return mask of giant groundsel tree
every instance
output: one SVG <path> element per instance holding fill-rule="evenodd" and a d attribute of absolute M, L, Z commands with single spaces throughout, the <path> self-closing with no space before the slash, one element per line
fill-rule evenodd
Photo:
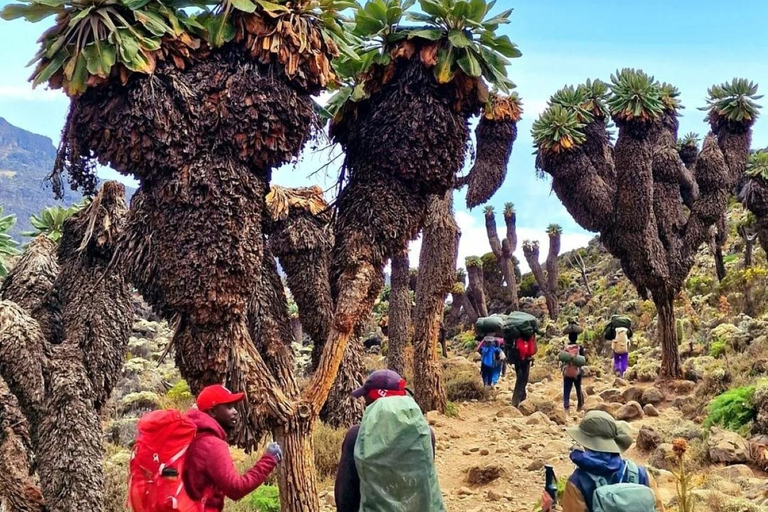
<path fill-rule="evenodd" d="M 621 263 L 623 270 L 642 296 L 651 295 L 658 311 L 659 336 L 662 348 L 661 377 L 674 378 L 681 374 L 674 314 L 674 301 L 693 263 L 697 250 L 706 239 L 710 228 L 724 212 L 729 194 L 746 167 L 752 126 L 758 114 L 757 86 L 742 78 L 710 88 L 706 118 L 713 132 L 706 137 L 692 169 L 688 169 L 677 152 L 678 111 L 681 107 L 678 90 L 669 84 L 662 84 L 640 70 L 624 69 L 613 74 L 610 85 L 597 81 L 561 90 L 550 99 L 549 106 L 532 127 L 537 149 L 537 168 L 552 177 L 554 191 L 577 222 L 586 229 L 600 233 L 602 243 Z M 619 127 L 616 143 L 612 145 L 608 132 L 609 118 Z M 694 175 L 699 194 L 690 194 L 690 175 Z M 683 209 L 683 199 L 687 199 L 688 209 Z"/>

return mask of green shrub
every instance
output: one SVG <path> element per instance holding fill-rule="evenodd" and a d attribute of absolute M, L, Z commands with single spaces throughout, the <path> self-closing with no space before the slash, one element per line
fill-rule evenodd
<path fill-rule="evenodd" d="M 713 425 L 719 425 L 734 431 L 742 431 L 749 423 L 755 419 L 757 413 L 754 401 L 754 397 L 756 385 L 739 387 L 729 390 L 714 398 L 710 403 L 708 407 L 708 415 L 705 421 L 704 426 L 708 428 Z"/>
<path fill-rule="evenodd" d="M 459 417 L 459 412 L 458 407 L 455 403 L 451 401 L 447 401 L 446 405 L 445 414 L 446 417 L 456 418 Z"/>
<path fill-rule="evenodd" d="M 716 358 L 718 358 L 725 354 L 726 350 L 726 342 L 719 340 L 711 343 L 709 350 L 709 356 Z"/>
<path fill-rule="evenodd" d="M 739 254 L 731 254 L 724 256 L 723 260 L 725 264 L 728 264 L 736 262 L 739 258 Z"/>
<path fill-rule="evenodd" d="M 445 378 L 446 392 L 447 399 L 454 402 L 456 401 L 481 400 L 487 399 L 489 395 L 488 390 L 484 387 L 481 379 L 479 370 L 475 371 L 465 370 L 461 370 L 456 372 L 446 372 Z"/>
<path fill-rule="evenodd" d="M 280 512 L 279 489 L 275 486 L 267 485 L 263 485 L 248 496 L 247 501 L 254 511 L 259 512 Z"/>
<path fill-rule="evenodd" d="M 345 431 L 341 429 L 335 429 L 323 423 L 319 423 L 316 427 L 313 435 L 314 445 L 315 468 L 319 479 L 321 480 L 335 477 L 338 468 L 343 440 L 345 435 Z"/>
<path fill-rule="evenodd" d="M 477 347 L 477 342 L 475 339 L 475 334 L 473 330 L 469 330 L 460 332 L 454 339 L 460 344 L 463 349 L 473 351 Z"/>
<path fill-rule="evenodd" d="M 537 297 L 538 285 L 533 274 L 529 273 L 524 275 L 520 283 L 519 288 L 519 295 L 522 297 Z"/>
<path fill-rule="evenodd" d="M 713 278 L 709 276 L 703 276 L 691 275 L 686 282 L 686 288 L 692 295 L 705 295 L 713 292 L 715 287 L 715 283 Z"/>

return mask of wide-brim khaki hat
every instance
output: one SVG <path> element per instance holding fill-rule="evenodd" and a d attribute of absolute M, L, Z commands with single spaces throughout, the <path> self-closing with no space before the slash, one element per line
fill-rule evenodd
<path fill-rule="evenodd" d="M 584 417 L 578 426 L 566 429 L 567 433 L 579 444 L 585 448 L 592 451 L 609 453 L 620 454 L 628 448 L 626 441 L 626 433 L 619 431 L 617 424 L 613 417 L 609 414 L 603 411 L 590 411 Z M 621 439 L 621 445 L 617 443 L 617 439 Z"/>

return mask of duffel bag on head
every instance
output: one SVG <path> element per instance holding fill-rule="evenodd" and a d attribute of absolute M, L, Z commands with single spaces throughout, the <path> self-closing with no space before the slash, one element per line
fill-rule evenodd
<path fill-rule="evenodd" d="M 570 319 L 567 324 L 563 331 L 563 333 L 567 335 L 572 334 L 580 334 L 583 332 L 583 328 L 580 326 L 576 320 Z"/>
<path fill-rule="evenodd" d="M 534 336 L 538 328 L 538 320 L 532 315 L 518 311 L 508 314 L 503 325 L 503 335 L 506 340 L 516 340 L 521 338 L 526 340 Z"/>
<path fill-rule="evenodd" d="M 631 329 L 632 322 L 630 318 L 626 316 L 612 315 L 610 320 L 610 324 L 615 328 L 622 328 Z"/>
<path fill-rule="evenodd" d="M 475 324 L 475 329 L 476 333 L 483 336 L 494 335 L 498 335 L 502 333 L 504 323 L 506 319 L 504 315 L 490 315 L 492 316 L 478 318 Z"/>

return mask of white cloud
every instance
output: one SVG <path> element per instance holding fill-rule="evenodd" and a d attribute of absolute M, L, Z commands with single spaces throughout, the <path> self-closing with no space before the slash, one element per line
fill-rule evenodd
<path fill-rule="evenodd" d="M 467 212 L 459 211 L 454 215 L 461 230 L 461 235 L 457 265 L 463 268 L 465 258 L 471 256 L 480 256 L 491 251 L 483 221 L 476 218 Z M 515 255 L 520 262 L 521 271 L 525 273 L 530 270 L 522 251 L 522 241 L 527 240 L 540 240 L 540 256 L 545 259 L 548 251 L 548 237 L 544 230 L 521 226 L 517 226 L 518 246 Z M 581 233 L 569 234 L 565 232 L 561 238 L 561 253 L 567 252 L 580 247 L 585 247 L 594 235 Z M 419 255 L 421 248 L 421 237 L 411 243 L 409 247 L 410 263 L 412 267 L 418 266 Z M 499 235 L 503 237 L 506 229 L 501 223 L 497 228 Z"/>
<path fill-rule="evenodd" d="M 23 85 L 0 85 L 0 101 L 16 101 L 20 100 L 31 101 L 52 101 L 66 99 L 66 96 L 60 90 L 56 90 L 40 87 L 33 89 L 30 83 Z"/>

